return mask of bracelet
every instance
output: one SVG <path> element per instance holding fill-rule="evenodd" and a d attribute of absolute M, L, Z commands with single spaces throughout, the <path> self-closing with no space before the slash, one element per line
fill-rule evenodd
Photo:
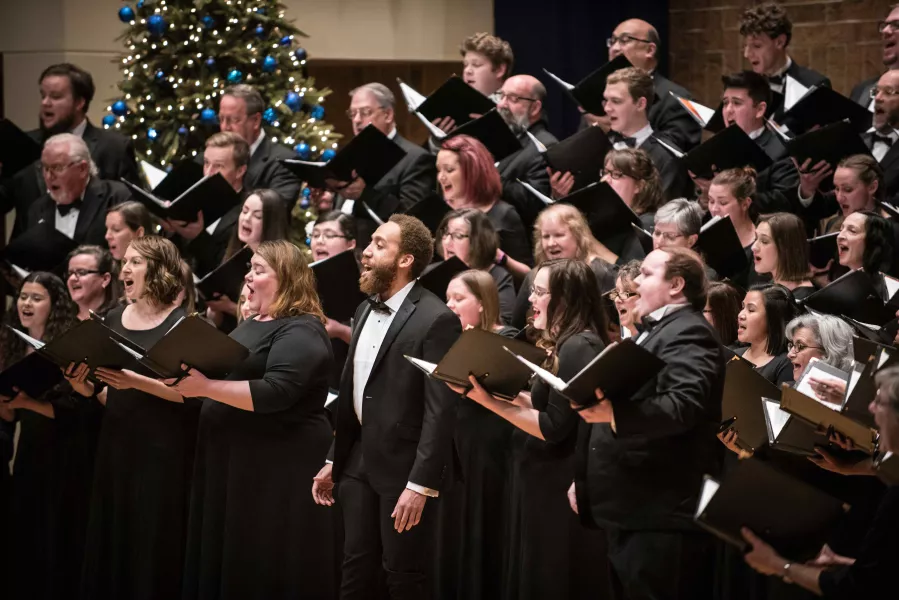
<path fill-rule="evenodd" d="M 786 563 L 783 568 L 782 580 L 786 583 L 791 584 L 794 582 L 789 575 L 792 564 L 790 563 Z"/>

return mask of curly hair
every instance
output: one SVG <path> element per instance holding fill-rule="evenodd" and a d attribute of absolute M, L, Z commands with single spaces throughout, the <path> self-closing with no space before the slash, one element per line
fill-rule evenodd
<path fill-rule="evenodd" d="M 774 2 L 748 8 L 742 12 L 739 31 L 741 36 L 765 34 L 773 40 L 783 34 L 786 38 L 785 46 L 789 45 L 792 37 L 792 24 L 785 9 Z"/>
<path fill-rule="evenodd" d="M 638 215 L 656 211 L 664 202 L 662 187 L 659 171 L 644 149 L 625 148 L 620 150 L 612 150 L 607 153 L 604 163 L 616 170 L 638 182 L 638 187 L 631 204 L 631 209 Z"/>
<path fill-rule="evenodd" d="M 181 258 L 177 247 L 168 239 L 158 236 L 145 236 L 133 239 L 130 245 L 146 262 L 145 290 L 143 295 L 152 303 L 166 305 L 173 303 L 177 298 L 183 287 Z"/>
<path fill-rule="evenodd" d="M 479 32 L 470 36 L 463 41 L 460 47 L 460 55 L 464 58 L 465 54 L 469 52 L 475 52 L 483 55 L 491 62 L 494 71 L 504 65 L 506 66 L 504 79 L 511 75 L 514 62 L 514 56 L 510 44 L 498 37 L 486 32 Z"/>
<path fill-rule="evenodd" d="M 467 135 L 461 134 L 446 139 L 441 145 L 441 150 L 453 152 L 457 157 L 463 182 L 461 192 L 467 201 L 476 206 L 486 206 L 498 200 L 502 193 L 502 183 L 499 173 L 494 165 L 495 161 L 489 150 L 477 139 Z"/>
<path fill-rule="evenodd" d="M 276 295 L 267 313 L 273 318 L 310 314 L 325 324 L 325 318 L 317 292 L 315 276 L 302 252 L 291 242 L 284 240 L 270 240 L 261 243 L 256 253 L 260 257 L 273 269 L 278 281 Z"/>
<path fill-rule="evenodd" d="M 16 298 L 20 296 L 26 284 L 33 283 L 43 286 L 48 292 L 50 299 L 50 310 L 41 341 L 47 343 L 77 324 L 78 306 L 70 299 L 66 285 L 60 278 L 49 272 L 38 271 L 30 274 L 25 278 L 17 291 Z M 4 327 L 0 333 L 0 369 L 4 369 L 25 356 L 27 347 L 25 342 L 11 331 L 9 327 L 22 331 L 23 327 L 19 315 L 19 311 L 14 307 L 6 313 L 4 322 L 8 327 Z"/>
<path fill-rule="evenodd" d="M 414 279 L 419 277 L 430 262 L 433 257 L 434 249 L 434 241 L 428 228 L 418 219 L 409 215 L 395 214 L 389 218 L 389 222 L 397 224 L 400 228 L 399 255 L 409 254 L 413 256 L 414 261 L 410 271 L 411 277 Z"/>
<path fill-rule="evenodd" d="M 96 270 L 103 274 L 110 274 L 110 281 L 104 290 L 104 299 L 103 303 L 96 312 L 103 315 L 118 305 L 122 296 L 122 287 L 119 278 L 119 264 L 107 249 L 94 245 L 81 245 L 67 255 L 66 264 L 67 266 L 72 258 L 79 255 L 93 256 L 96 264 Z"/>

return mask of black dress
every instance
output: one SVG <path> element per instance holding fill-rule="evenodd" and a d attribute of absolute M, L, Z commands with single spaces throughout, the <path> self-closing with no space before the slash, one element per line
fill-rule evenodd
<path fill-rule="evenodd" d="M 485 214 L 493 225 L 498 235 L 500 248 L 513 259 L 528 265 L 533 264 L 533 259 L 530 241 L 529 232 L 526 232 L 521 218 L 513 206 L 502 200 L 497 200 L 491 208 Z"/>
<path fill-rule="evenodd" d="M 543 600 L 549 598 L 560 600 L 602 597 L 604 542 L 601 531 L 585 529 L 569 505 L 567 492 L 574 479 L 573 453 L 575 446 L 579 416 L 571 409 L 569 401 L 538 379 L 533 385 L 531 398 L 534 409 L 540 411 L 539 423 L 546 442 L 515 428 L 512 435 L 511 494 L 508 512 L 510 532 L 508 544 L 509 559 L 506 574 L 504 597 L 510 600 Z M 580 333 L 567 340 L 558 351 L 559 363 L 558 376 L 564 380 L 570 380 L 602 350 L 603 342 L 593 333 Z"/>
<path fill-rule="evenodd" d="M 754 370 L 760 374 L 772 383 L 779 387 L 784 383 L 789 383 L 793 381 L 793 371 L 792 364 L 788 358 L 786 353 L 774 356 L 774 357 L 762 367 L 754 367 Z M 749 347 L 746 346 L 734 349 L 734 353 L 738 356 L 743 357 Z"/>
<path fill-rule="evenodd" d="M 178 598 L 181 592 L 188 501 L 199 404 L 188 399 L 184 404 L 169 401 L 134 389 L 120 390 L 107 388 L 107 399 L 96 457 L 81 590 L 83 600 L 151 600 Z M 150 348 L 186 313 L 177 307 L 157 327 L 147 330 L 128 330 L 122 324 L 123 306 L 110 312 L 105 323 L 143 348 Z M 139 371 L 144 375 L 153 376 L 149 371 Z"/>
<path fill-rule="evenodd" d="M 183 599 L 257 599 L 292 598 L 313 600 L 333 598 L 333 537 L 330 508 L 315 505 L 311 494 L 312 480 L 324 463 L 333 435 L 324 410 L 332 359 L 329 340 L 322 324 L 313 316 L 305 315 L 264 321 L 246 320 L 230 336 L 251 350 L 248 358 L 227 377 L 232 381 L 249 381 L 254 411 L 246 411 L 204 398 L 200 419 L 191 499 Z"/>

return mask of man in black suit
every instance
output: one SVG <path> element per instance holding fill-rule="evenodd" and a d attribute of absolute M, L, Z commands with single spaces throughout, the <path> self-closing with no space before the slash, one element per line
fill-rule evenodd
<path fill-rule="evenodd" d="M 39 83 L 41 99 L 39 116 L 40 128 L 27 133 L 41 144 L 51 136 L 61 133 L 71 133 L 82 138 L 86 144 L 99 178 L 114 181 L 124 178 L 137 183 L 139 179 L 132 143 L 128 138 L 117 132 L 94 127 L 86 117 L 95 89 L 91 74 L 68 62 L 49 66 L 40 74 Z M 39 161 L 0 181 L 0 211 L 5 214 L 14 209 L 16 213 L 13 235 L 21 232 L 31 204 L 47 191 Z"/>
<path fill-rule="evenodd" d="M 568 497 L 585 524 L 602 527 L 607 533 L 614 597 L 621 599 L 683 599 L 700 600 L 711 598 L 716 541 L 693 524 L 693 516 L 704 474 L 717 475 L 723 455 L 715 435 L 720 421 L 726 359 L 715 333 L 703 316 L 708 284 L 701 259 L 693 250 L 671 247 L 649 253 L 636 280 L 638 297 L 636 309 L 643 316 L 644 330 L 635 342 L 666 362 L 659 374 L 631 398 L 614 405 L 597 389 L 599 403 L 579 413 L 586 422 L 579 430 L 575 481 Z"/>
<path fill-rule="evenodd" d="M 425 150 L 399 135 L 395 123 L 395 96 L 387 86 L 379 83 L 368 83 L 350 91 L 351 101 L 348 115 L 352 122 L 354 136 L 358 134 L 370 124 L 378 129 L 406 152 L 406 156 L 397 164 L 378 182 L 366 182 L 361 178 L 348 182 L 333 181 L 332 188 L 339 196 L 335 198 L 334 208 L 357 216 L 357 240 L 360 245 L 367 245 L 378 223 L 370 216 L 369 209 L 384 221 L 396 212 L 404 212 L 436 191 L 436 169 L 434 157 Z"/>
<path fill-rule="evenodd" d="M 517 75 L 507 79 L 497 94 L 499 113 L 522 144 L 522 148 L 501 160 L 497 166 L 503 186 L 502 198 L 517 210 L 527 232 L 531 231 L 540 211 L 545 208 L 545 204 L 523 187 L 519 180 L 527 183 L 547 196 L 551 193 L 549 177 L 544 159 L 529 134 L 538 140 L 543 146 L 548 147 L 559 141 L 548 129 L 543 114 L 543 103 L 547 91 L 540 81 L 529 75 Z"/>
<path fill-rule="evenodd" d="M 792 37 L 792 24 L 785 10 L 777 4 L 771 3 L 747 8 L 741 15 L 740 34 L 744 39 L 744 56 L 750 63 L 752 71 L 767 77 L 772 91 L 775 95 L 768 113 L 773 114 L 776 121 L 784 114 L 783 104 L 787 74 L 805 87 L 822 86 L 831 87 L 831 82 L 827 77 L 811 69 L 799 65 L 789 55 L 787 49 Z"/>
<path fill-rule="evenodd" d="M 889 70 L 880 77 L 875 87 L 874 112 L 871 129 L 863 134 L 862 138 L 881 167 L 884 173 L 885 198 L 893 204 L 899 195 L 899 142 L 899 92 L 899 70 Z"/>
<path fill-rule="evenodd" d="M 452 480 L 452 443 L 458 397 L 443 384 L 429 378 L 403 357 L 407 355 L 438 363 L 462 332 L 459 320 L 440 299 L 416 282 L 433 255 L 433 239 L 424 224 L 409 215 L 395 215 L 378 228 L 362 256 L 361 290 L 373 297 L 357 308 L 347 363 L 341 380 L 334 439 L 327 463 L 316 477 L 312 491 L 317 504 L 334 504 L 333 485 L 336 481 L 346 531 L 341 600 L 368 598 L 383 567 L 392 599 L 417 599 L 429 598 L 428 564 L 432 557 L 437 507 L 432 505 L 445 483 Z"/>
<path fill-rule="evenodd" d="M 638 68 L 631 67 L 616 71 L 607 78 L 604 94 L 604 104 L 611 128 L 609 136 L 614 148 L 619 149 L 629 147 L 642 149 L 649 155 L 659 172 L 664 196 L 668 200 L 685 196 L 692 193 L 693 186 L 681 163 L 667 146 L 679 151 L 675 142 L 655 131 L 648 118 L 654 99 L 653 80 L 646 72 Z"/>
<path fill-rule="evenodd" d="M 249 145 L 250 158 L 243 181 L 244 187 L 250 191 L 257 189 L 271 189 L 278 193 L 284 202 L 288 212 L 292 209 L 299 195 L 301 184 L 297 178 L 278 161 L 297 157 L 287 148 L 274 143 L 266 136 L 262 123 L 262 116 L 266 106 L 261 94 L 252 86 L 245 84 L 239 84 L 225 88 L 220 102 L 218 115 L 221 131 L 237 134 Z"/>
<path fill-rule="evenodd" d="M 40 162 L 47 192 L 30 204 L 27 215 L 23 220 L 21 233 L 37 226 L 53 227 L 78 243 L 106 246 L 106 234 L 105 217 L 107 210 L 113 206 L 132 199 L 126 187 L 118 181 L 107 181 L 99 178 L 97 169 L 92 161 L 88 147 L 83 139 L 73 134 L 59 134 L 49 138 L 44 145 Z"/>
<path fill-rule="evenodd" d="M 893 6 L 887 18 L 878 24 L 882 47 L 882 63 L 887 70 L 899 68 L 899 6 Z M 877 84 L 879 76 L 862 81 L 854 86 L 850 95 L 851 99 L 861 105 L 873 110 L 874 99 L 870 92 Z"/>

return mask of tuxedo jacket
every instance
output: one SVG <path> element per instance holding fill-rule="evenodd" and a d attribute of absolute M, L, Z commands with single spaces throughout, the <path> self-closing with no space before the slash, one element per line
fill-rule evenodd
<path fill-rule="evenodd" d="M 106 229 L 105 216 L 109 208 L 133 199 L 128 188 L 118 181 L 107 181 L 92 176 L 86 188 L 82 205 L 80 209 L 73 238 L 76 243 L 98 245 L 105 248 L 107 244 L 105 238 Z M 22 225 L 22 232 L 39 225 L 48 225 L 55 228 L 56 204 L 48 194 L 44 194 L 32 203 Z"/>
<path fill-rule="evenodd" d="M 854 86 L 850 94 L 850 99 L 859 104 L 867 108 L 870 104 L 871 100 L 870 92 L 878 83 L 880 76 L 862 81 Z"/>
<path fill-rule="evenodd" d="M 683 197 L 692 197 L 694 192 L 694 185 L 680 159 L 669 150 L 659 143 L 659 138 L 666 144 L 680 150 L 682 149 L 666 136 L 658 134 L 653 127 L 653 134 L 638 147 L 647 153 L 659 172 L 662 190 L 665 201 Z"/>
<path fill-rule="evenodd" d="M 359 336 L 371 311 L 369 303 L 364 301 L 355 312 L 352 338 L 341 381 L 337 403 L 335 437 L 328 456 L 333 462 L 333 477 L 338 483 L 354 444 L 361 444 L 362 460 L 369 483 L 378 494 L 400 494 L 408 482 L 441 491 L 445 482 L 452 482 L 453 435 L 458 396 L 443 383 L 428 377 L 403 357 L 407 355 L 436 363 L 440 361 L 462 332 L 459 320 L 439 298 L 416 283 L 399 308 L 382 342 L 364 391 L 361 426 L 354 410 L 354 358 Z"/>
<path fill-rule="evenodd" d="M 118 181 L 123 178 L 136 183 L 140 183 L 133 147 L 131 140 L 118 132 L 95 127 L 88 121 L 82 138 L 88 147 L 92 159 L 98 169 L 99 178 L 110 181 Z M 34 164 L 3 180 L 0 184 L 0 207 L 4 214 L 14 209 L 16 213 L 13 235 L 20 233 L 23 229 L 31 204 L 47 192 L 39 159 Z M 34 130 L 27 133 L 38 142 L 43 143 L 40 130 Z"/>
<path fill-rule="evenodd" d="M 667 364 L 654 379 L 648 381 L 632 398 L 613 404 L 616 432 L 607 424 L 580 424 L 575 460 L 575 479 L 579 513 L 584 524 L 614 529 L 640 530 L 693 529 L 692 518 L 704 474 L 717 475 L 723 454 L 715 433 L 720 423 L 726 359 L 723 348 L 701 312 L 688 306 L 664 315 L 640 344 Z"/>
<path fill-rule="evenodd" d="M 773 161 L 772 165 L 758 174 L 756 182 L 756 193 L 753 197 L 753 201 L 758 212 L 764 214 L 776 212 L 789 212 L 793 210 L 796 191 L 799 184 L 799 174 L 787 152 L 786 148 L 778 136 L 766 128 L 755 141 Z"/>
<path fill-rule="evenodd" d="M 524 224 L 526 231 L 531 231 L 537 216 L 546 206 L 522 185 L 518 180 L 528 183 L 546 196 L 550 196 L 551 188 L 545 159 L 525 132 L 519 136 L 522 148 L 499 162 L 497 167 L 502 181 L 502 198 L 516 209 Z M 541 120 L 532 124 L 528 131 L 546 147 L 556 144 L 558 140 L 547 128 L 545 121 Z"/>
<path fill-rule="evenodd" d="M 683 87 L 671 81 L 658 73 L 653 73 L 653 80 L 655 95 L 654 101 L 648 113 L 648 117 L 654 131 L 661 133 L 667 138 L 673 141 L 677 147 L 685 152 L 701 144 L 702 129 L 699 125 L 671 94 L 671 92 L 687 99 L 692 99 L 692 95 Z"/>
<path fill-rule="evenodd" d="M 894 143 L 887 152 L 879 163 L 884 173 L 884 182 L 885 194 L 884 198 L 889 202 L 894 203 L 899 195 L 899 143 Z M 861 135 L 863 140 L 869 150 L 873 148 L 874 132 L 867 132 Z"/>
<path fill-rule="evenodd" d="M 243 187 L 249 191 L 260 189 L 272 189 L 282 198 L 289 213 L 298 198 L 301 186 L 300 180 L 278 161 L 282 159 L 288 159 L 295 158 L 294 153 L 284 146 L 274 143 L 266 136 L 251 156 L 243 182 Z"/>
<path fill-rule="evenodd" d="M 806 87 L 815 86 L 819 86 L 832 87 L 830 80 L 824 75 L 812 69 L 801 66 L 793 59 L 791 65 L 784 74 L 784 76 L 788 75 Z M 772 105 L 769 109 L 769 114 L 773 114 L 773 118 L 777 123 L 781 123 L 784 113 L 784 98 L 783 94 L 773 94 Z"/>

